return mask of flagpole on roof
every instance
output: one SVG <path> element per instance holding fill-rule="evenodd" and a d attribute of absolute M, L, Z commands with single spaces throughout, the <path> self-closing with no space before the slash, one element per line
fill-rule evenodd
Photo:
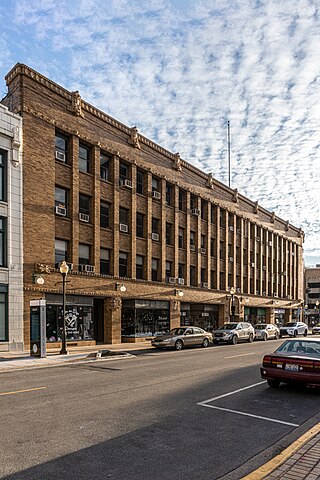
<path fill-rule="evenodd" d="M 228 163 L 229 181 L 229 189 L 231 186 L 231 163 L 230 146 L 230 121 L 227 122 L 228 140 Z"/>

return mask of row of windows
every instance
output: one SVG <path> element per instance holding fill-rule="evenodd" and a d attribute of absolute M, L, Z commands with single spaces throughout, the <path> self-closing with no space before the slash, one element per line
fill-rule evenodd
<path fill-rule="evenodd" d="M 214 270 L 211 270 L 211 285 L 208 284 L 208 272 L 206 268 L 201 268 L 200 273 L 200 279 L 197 278 L 197 267 L 194 265 L 190 265 L 189 270 L 190 286 L 198 286 L 199 282 L 202 287 L 217 289 L 226 289 L 234 284 L 239 291 L 240 285 L 240 277 L 237 275 L 234 282 L 232 275 L 228 274 L 227 284 L 224 272 L 220 272 L 218 285 Z M 247 288 L 248 280 L 245 275 L 244 280 L 245 286 L 243 290 L 246 293 L 260 294 L 262 288 L 262 294 L 270 294 L 272 285 L 274 292 L 278 286 L 278 290 L 284 297 L 293 293 L 293 288 L 287 287 L 279 282 L 274 282 L 258 279 L 254 282 L 252 278 L 249 279 L 249 293 Z M 165 271 L 166 281 L 170 283 L 177 283 L 181 285 L 185 285 L 186 271 L 186 264 L 178 263 L 178 280 L 174 276 L 174 263 L 171 261 L 166 261 L 165 266 Z M 111 260 L 111 249 L 100 248 L 100 274 L 113 275 Z M 68 253 L 68 242 L 60 239 L 55 239 L 55 262 L 58 264 L 64 260 L 68 262 L 69 258 Z M 119 276 L 126 278 L 130 277 L 129 261 L 129 253 L 120 251 L 118 256 L 119 262 Z M 85 266 L 90 265 L 90 245 L 79 244 L 79 271 L 83 271 Z M 146 258 L 142 255 L 136 255 L 136 279 L 146 279 Z M 161 281 L 160 260 L 157 258 L 152 258 L 151 265 L 151 277 L 152 281 Z"/>
<path fill-rule="evenodd" d="M 178 190 L 178 207 L 180 211 L 187 211 L 188 206 L 193 215 L 200 216 L 203 220 L 208 221 L 208 208 L 209 202 L 201 198 L 194 194 L 190 194 L 190 204 L 187 206 L 187 192 L 180 187 Z M 243 226 L 243 232 L 245 237 L 255 238 L 256 240 L 266 244 L 272 241 L 272 233 L 244 219 Z M 56 159 L 70 164 L 70 140 L 66 135 L 56 132 Z M 113 182 L 112 173 L 113 172 L 112 165 L 114 158 L 112 154 L 105 152 L 100 152 L 100 179 L 106 181 Z M 232 214 L 227 217 L 225 209 L 220 208 L 219 219 L 219 224 L 221 228 L 228 228 L 240 235 L 241 232 L 241 218 Z M 86 173 L 92 173 L 92 149 L 80 142 L 79 147 L 79 170 Z M 131 164 L 121 160 L 119 162 L 119 184 L 132 188 L 132 171 Z M 137 168 L 136 179 L 136 190 L 139 195 L 147 195 L 147 183 L 146 178 L 147 172 L 140 168 Z M 167 206 L 175 206 L 175 186 L 166 180 L 165 198 Z M 161 199 L 161 178 L 152 175 L 152 197 L 159 200 Z M 211 202 L 210 217 L 211 224 L 217 224 L 217 207 Z M 65 191 L 63 204 L 68 206 L 68 193 Z"/>

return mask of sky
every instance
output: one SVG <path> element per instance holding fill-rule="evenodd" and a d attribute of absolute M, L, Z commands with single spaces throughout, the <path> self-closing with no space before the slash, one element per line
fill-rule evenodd
<path fill-rule="evenodd" d="M 7 93 L 4 77 L 17 62 L 26 64 L 70 91 L 79 90 L 82 98 L 128 126 L 137 126 L 140 133 L 174 153 L 179 152 L 182 159 L 209 173 L 225 184 L 229 183 L 227 122 L 230 121 L 231 186 L 249 198 L 305 232 L 304 254 L 307 267 L 320 263 L 320 35 L 320 0 L 58 0 L 0 0 L 0 97 Z"/>

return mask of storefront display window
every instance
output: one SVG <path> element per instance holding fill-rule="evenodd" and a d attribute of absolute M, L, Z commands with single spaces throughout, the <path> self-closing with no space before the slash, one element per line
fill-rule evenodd
<path fill-rule="evenodd" d="M 180 310 L 180 324 L 185 326 L 190 325 L 196 326 L 202 328 L 207 331 L 211 332 L 217 328 L 218 328 L 218 322 L 219 318 L 218 313 L 219 309 L 218 305 L 206 304 L 196 304 L 182 303 Z"/>
<path fill-rule="evenodd" d="M 92 299 L 87 300 L 87 305 L 81 305 L 79 299 L 77 302 L 77 297 L 73 298 L 67 297 L 66 310 L 66 328 L 67 340 L 90 340 L 94 339 L 94 329 L 93 308 Z M 47 321 L 47 328 L 46 330 L 47 342 L 56 342 L 62 340 L 63 320 L 63 315 L 62 298 L 55 299 L 47 300 L 47 307 L 46 311 Z M 85 299 L 81 301 L 85 304 Z"/>
<path fill-rule="evenodd" d="M 124 299 L 122 306 L 122 336 L 131 337 L 146 337 L 153 336 L 165 333 L 170 329 L 169 302 L 139 300 L 125 301 Z"/>

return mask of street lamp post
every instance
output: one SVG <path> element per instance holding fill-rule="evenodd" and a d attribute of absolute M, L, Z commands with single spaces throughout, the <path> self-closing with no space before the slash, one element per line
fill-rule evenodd
<path fill-rule="evenodd" d="M 63 261 L 60 266 L 60 272 L 62 276 L 63 298 L 63 313 L 62 311 L 63 318 L 63 322 L 62 343 L 62 347 L 60 351 L 60 354 L 64 355 L 68 354 L 66 340 L 66 280 L 69 269 L 68 264 L 64 261 Z"/>
<path fill-rule="evenodd" d="M 318 299 L 315 303 L 317 310 L 317 325 L 319 322 L 320 317 L 319 312 L 319 303 Z"/>
<path fill-rule="evenodd" d="M 234 287 L 232 287 L 230 288 L 231 302 L 231 322 L 234 323 L 235 317 L 235 310 L 234 299 L 235 291 Z"/>

